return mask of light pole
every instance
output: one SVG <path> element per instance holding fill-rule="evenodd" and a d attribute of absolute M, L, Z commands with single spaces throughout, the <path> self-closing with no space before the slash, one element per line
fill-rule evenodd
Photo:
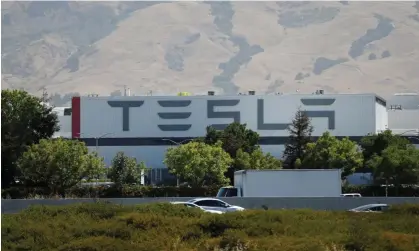
<path fill-rule="evenodd" d="M 187 139 L 180 142 L 177 142 L 173 140 L 169 139 L 161 139 L 164 141 L 168 141 L 177 145 L 180 145 L 186 142 L 193 140 L 194 139 Z"/>
<path fill-rule="evenodd" d="M 106 133 L 98 137 L 93 137 L 95 140 L 95 148 L 97 153 L 100 153 L 98 152 L 99 148 L 99 139 L 100 139 L 106 136 L 114 134 L 115 133 Z M 86 135 L 83 133 L 79 133 L 79 136 Z"/>
<path fill-rule="evenodd" d="M 177 146 L 181 145 L 186 142 L 193 140 L 194 139 L 187 139 L 180 142 L 177 142 L 173 140 L 169 139 L 161 139 L 164 141 L 168 141 L 172 143 L 177 145 Z M 180 182 L 178 176 L 177 179 L 177 186 L 178 188 L 180 184 L 179 184 Z"/>
<path fill-rule="evenodd" d="M 396 135 L 400 136 L 410 132 L 414 132 L 419 136 L 419 129 L 411 129 L 413 130 L 408 130 L 402 133 Z M 419 137 L 416 136 L 409 136 L 406 138 L 411 139 L 413 139 L 418 141 L 419 143 Z"/>
<path fill-rule="evenodd" d="M 96 137 L 94 137 L 95 141 L 95 150 L 98 155 L 99 153 L 99 139 L 103 138 L 104 137 L 109 135 L 113 135 L 115 133 L 105 133 L 100 136 Z M 107 174 L 106 178 L 108 178 L 109 172 L 109 168 L 107 168 Z M 81 133 L 77 133 L 79 134 L 79 136 L 85 135 L 87 134 Z"/>
<path fill-rule="evenodd" d="M 414 132 L 419 135 L 419 129 L 411 129 L 413 130 L 408 130 L 403 132 L 399 134 L 396 135 L 400 136 L 410 132 Z"/>

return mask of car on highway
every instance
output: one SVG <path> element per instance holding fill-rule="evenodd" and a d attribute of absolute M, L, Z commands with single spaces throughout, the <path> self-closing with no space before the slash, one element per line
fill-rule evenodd
<path fill-rule="evenodd" d="M 204 209 L 204 208 L 199 206 L 192 203 L 186 202 L 170 202 L 171 204 L 178 205 L 184 205 L 185 207 L 194 208 L 198 208 L 204 211 L 205 212 L 219 214 L 223 214 L 223 212 L 218 210 L 212 210 Z"/>
<path fill-rule="evenodd" d="M 351 212 L 381 212 L 385 211 L 389 209 L 389 205 L 387 204 L 368 204 L 366 205 L 361 206 L 348 210 Z"/>
<path fill-rule="evenodd" d="M 361 194 L 357 193 L 344 193 L 346 194 L 341 194 L 341 197 L 362 197 Z"/>
<path fill-rule="evenodd" d="M 188 202 L 199 206 L 207 210 L 214 210 L 224 212 L 228 212 L 241 211 L 245 210 L 244 208 L 239 206 L 231 205 L 221 200 L 213 198 L 197 198 L 195 199 L 189 200 Z"/>

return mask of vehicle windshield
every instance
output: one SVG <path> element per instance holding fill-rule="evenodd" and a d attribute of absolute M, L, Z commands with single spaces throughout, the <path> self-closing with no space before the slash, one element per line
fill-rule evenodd
<path fill-rule="evenodd" d="M 371 204 L 373 205 L 365 205 L 352 209 L 353 210 L 357 211 L 368 210 L 375 207 L 382 207 L 386 205 L 377 205 Z"/>
<path fill-rule="evenodd" d="M 194 203 L 199 200 L 197 199 L 192 199 L 186 202 L 190 203 Z"/>
<path fill-rule="evenodd" d="M 370 208 L 371 206 L 370 205 L 364 206 L 366 205 L 358 207 L 351 209 L 354 210 L 358 210 L 356 211 L 361 210 L 362 210 Z"/>
<path fill-rule="evenodd" d="M 225 187 L 220 189 L 217 195 L 217 197 L 237 197 L 237 188 L 232 187 L 230 188 Z"/>

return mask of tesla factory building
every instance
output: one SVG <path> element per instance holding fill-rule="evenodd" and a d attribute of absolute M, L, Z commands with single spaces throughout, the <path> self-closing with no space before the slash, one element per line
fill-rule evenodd
<path fill-rule="evenodd" d="M 172 146 L 186 142 L 192 138 L 205 136 L 206 127 L 210 125 L 218 129 L 223 129 L 230 123 L 234 122 L 245 123 L 247 127 L 257 132 L 260 136 L 260 145 L 265 152 L 269 152 L 276 157 L 281 158 L 289 134 L 287 130 L 298 108 L 305 110 L 312 121 L 314 128 L 313 137 L 320 136 L 324 131 L 329 131 L 336 136 L 348 136 L 354 140 L 358 140 L 365 135 L 387 129 L 388 117 L 385 100 L 373 94 L 304 94 L 252 95 L 221 96 L 213 95 L 191 96 L 160 96 L 72 97 L 71 132 L 73 138 L 80 138 L 86 143 L 90 150 L 96 150 L 104 159 L 108 166 L 117 152 L 122 151 L 127 155 L 145 162 L 147 166 L 156 170 L 152 176 L 152 181 L 162 181 L 168 174 L 163 161 L 166 150 Z"/>

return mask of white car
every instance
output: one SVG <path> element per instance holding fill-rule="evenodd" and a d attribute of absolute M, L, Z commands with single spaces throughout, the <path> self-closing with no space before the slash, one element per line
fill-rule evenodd
<path fill-rule="evenodd" d="M 190 200 L 187 202 L 201 207 L 205 209 L 206 210 L 214 210 L 224 212 L 228 212 L 241 211 L 246 210 L 242 207 L 231 205 L 221 200 L 213 198 L 197 198 L 195 199 Z"/>
<path fill-rule="evenodd" d="M 365 205 L 348 210 L 351 212 L 382 212 L 388 209 L 389 207 L 389 205 L 385 204 L 367 204 L 369 205 Z"/>
<path fill-rule="evenodd" d="M 194 208 L 198 208 L 204 211 L 205 212 L 219 214 L 223 214 L 223 212 L 214 210 L 210 210 L 204 209 L 205 208 L 199 206 L 192 203 L 184 202 L 170 202 L 171 204 L 178 205 L 183 205 L 187 207 Z"/>
<path fill-rule="evenodd" d="M 361 194 L 357 193 L 344 193 L 346 194 L 341 194 L 341 197 L 362 197 Z"/>

